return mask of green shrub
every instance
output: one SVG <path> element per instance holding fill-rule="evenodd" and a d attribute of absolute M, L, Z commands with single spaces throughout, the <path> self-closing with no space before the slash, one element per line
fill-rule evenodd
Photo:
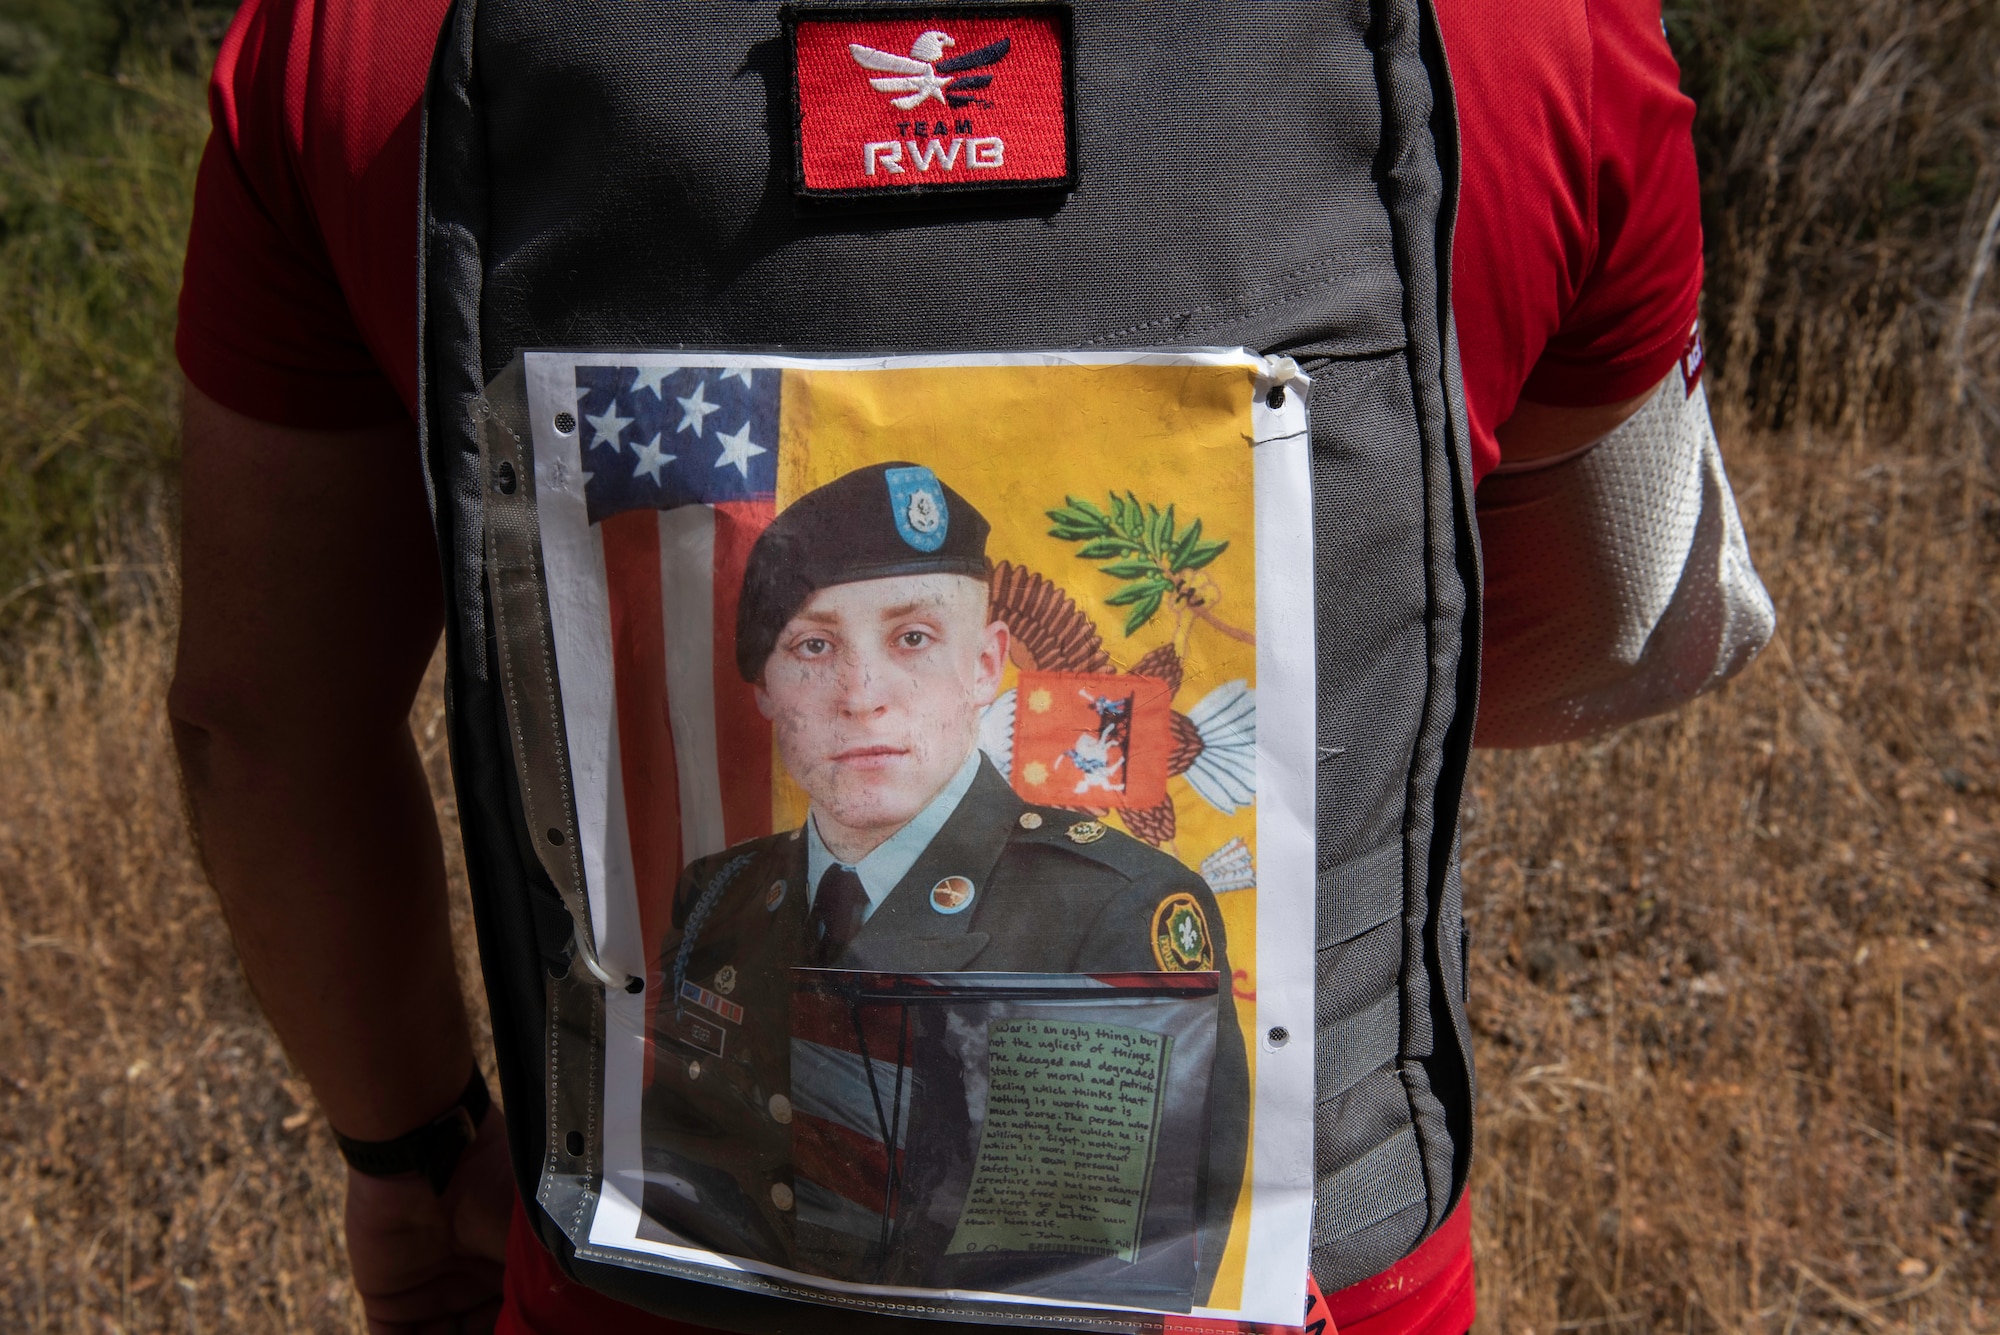
<path fill-rule="evenodd" d="M 131 528 L 159 510 L 175 451 L 179 383 L 170 344 L 194 170 L 207 129 L 201 75 L 221 15 L 147 0 L 86 3 L 9 0 L 0 6 L 0 636 L 57 598 L 94 597 L 129 558 Z"/>
<path fill-rule="evenodd" d="M 1697 150 L 1702 170 L 1708 273 L 1704 312 L 1721 395 L 1768 427 L 1790 422 L 1899 430 L 1944 405 L 1950 385 L 1968 375 L 1983 398 L 1996 354 L 1992 287 L 1969 312 L 1965 303 L 2000 193 L 2000 3 L 1978 0 L 1670 0 L 1665 22 L 1683 69 L 1683 87 L 1698 101 Z"/>

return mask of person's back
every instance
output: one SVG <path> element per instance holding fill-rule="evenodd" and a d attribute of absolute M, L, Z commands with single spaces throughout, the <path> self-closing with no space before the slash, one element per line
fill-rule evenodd
<path fill-rule="evenodd" d="M 196 823 L 254 984 L 337 1129 L 363 1141 L 389 1141 L 450 1107 L 472 1062 L 445 935 L 436 837 L 401 725 L 438 626 L 436 578 L 414 453 L 416 108 L 442 6 L 271 2 L 241 10 L 218 64 L 216 134 L 204 163 L 178 347 L 191 384 L 186 451 L 186 617 L 174 701 Z M 1688 105 L 1673 89 L 1673 63 L 1647 6 L 1565 3 L 1501 15 L 1454 0 L 1439 15 L 1458 84 L 1465 167 L 1454 281 L 1476 473 L 1509 456 L 1560 453 L 1611 427 L 1672 368 L 1691 332 L 1700 271 Z M 350 1228 L 357 1274 L 372 1311 L 389 1318 L 394 1291 L 431 1280 L 440 1312 L 484 1302 L 492 1273 L 470 1260 L 454 1272 L 428 1185 L 356 1177 Z M 1371 1283 L 1331 1296 L 1328 1310 L 1344 1328 L 1451 1331 L 1470 1323 L 1471 1293 L 1463 1207 L 1402 1274 L 1414 1298 Z M 567 1283 L 518 1220 L 509 1255 L 507 1329 L 554 1330 L 651 1321 Z M 472 1192 L 488 1204 L 459 1216 L 465 1256 L 495 1255 L 494 1206 L 510 1192 L 490 1128 L 446 1203 Z M 424 1220 L 442 1251 L 392 1253 L 390 1218 Z M 393 916 L 409 928 L 387 943 L 369 924 Z M 377 834 L 364 844 L 327 836 L 361 828 Z M 310 782 L 270 784 L 272 774 L 310 775 Z"/>

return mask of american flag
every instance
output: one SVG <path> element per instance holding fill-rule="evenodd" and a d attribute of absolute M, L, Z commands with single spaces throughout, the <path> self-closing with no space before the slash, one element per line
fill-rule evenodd
<path fill-rule="evenodd" d="M 857 1004 L 856 999 L 809 976 L 794 994 L 792 1013 L 791 1081 L 794 1106 L 793 1145 L 798 1212 L 800 1220 L 850 1236 L 881 1254 L 897 1216 L 911 1110 L 918 1084 L 911 1062 L 908 1006 L 892 1003 Z M 895 979 L 887 975 L 859 981 L 890 985 Z"/>
<path fill-rule="evenodd" d="M 601 537 L 610 612 L 618 769 L 623 815 L 648 962 L 648 1029 L 663 983 L 659 952 L 680 871 L 691 861 L 771 831 L 771 732 L 735 667 L 734 644 L 737 601 L 750 548 L 774 515 L 781 370 L 743 367 L 647 367 L 607 364 L 576 366 L 577 403 L 588 518 Z"/>

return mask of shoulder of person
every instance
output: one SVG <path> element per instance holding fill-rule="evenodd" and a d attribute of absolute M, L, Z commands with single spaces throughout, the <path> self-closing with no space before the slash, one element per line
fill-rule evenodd
<path fill-rule="evenodd" d="M 1112 826 L 1108 821 L 1073 811 L 1031 806 L 1023 810 L 1009 839 L 1009 851 L 1020 850 L 1070 859 L 1112 872 L 1121 882 L 1157 885 L 1192 883 L 1206 889 L 1198 874 L 1172 856 Z"/>
<path fill-rule="evenodd" d="M 1083 954 L 1098 961 L 1119 961 L 1114 967 L 1171 971 L 1205 970 L 1214 967 L 1222 952 L 1222 923 L 1212 890 L 1200 875 L 1171 855 L 1097 819 L 1051 808 L 1029 808 L 1026 815 L 1041 818 L 1040 824 L 1018 830 L 1009 845 L 1009 854 L 1067 862 L 1056 874 L 1079 918 L 1071 927 L 1094 943 Z M 1044 865 L 1030 875 L 1049 877 L 1053 869 Z"/>

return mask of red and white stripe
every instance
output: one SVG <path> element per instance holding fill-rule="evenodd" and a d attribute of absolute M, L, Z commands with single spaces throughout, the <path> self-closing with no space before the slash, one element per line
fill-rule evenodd
<path fill-rule="evenodd" d="M 734 659 L 736 607 L 750 548 L 774 514 L 772 503 L 755 501 L 629 511 L 602 521 L 601 536 L 610 618 L 617 761 L 609 773 L 607 862 L 629 861 L 648 976 L 646 1016 L 649 1031 L 662 991 L 661 945 L 671 924 L 674 891 L 682 869 L 697 859 L 771 831 L 771 735 L 749 685 L 740 679 Z M 646 1079 L 650 1079 L 652 1052 L 648 1045 Z"/>

